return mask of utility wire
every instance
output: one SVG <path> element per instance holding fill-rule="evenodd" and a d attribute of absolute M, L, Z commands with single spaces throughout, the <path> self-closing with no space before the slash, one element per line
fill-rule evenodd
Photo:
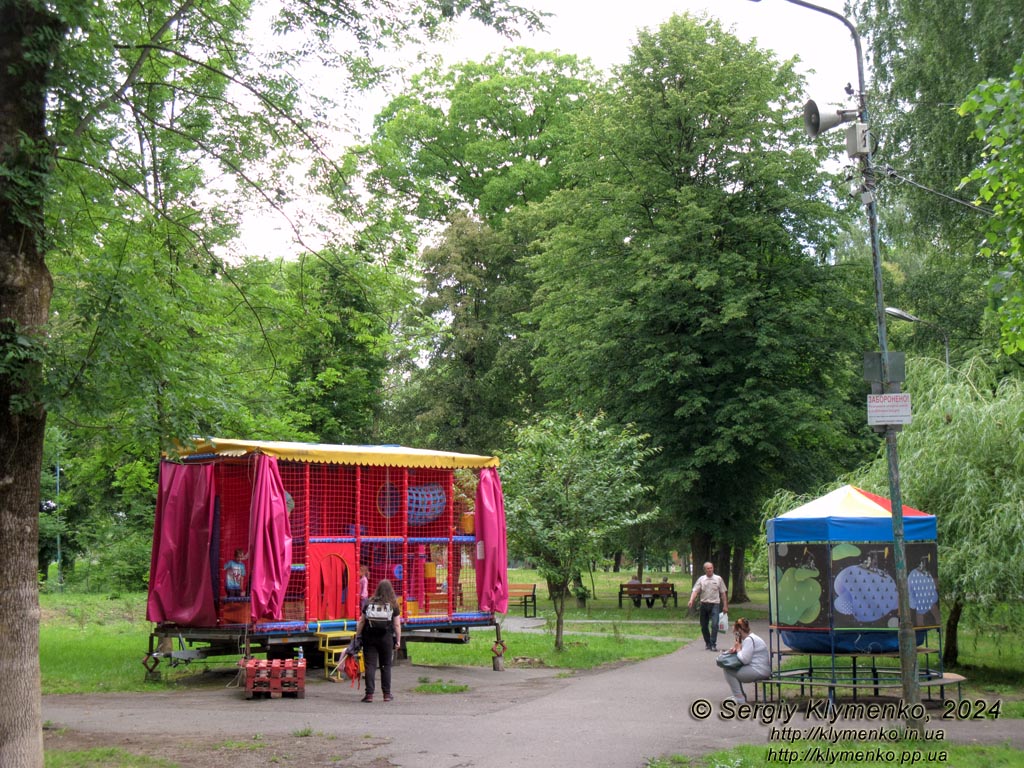
<path fill-rule="evenodd" d="M 884 170 L 886 177 L 894 179 L 908 184 L 922 190 L 936 195 L 947 200 L 988 216 L 993 216 L 994 212 L 990 209 L 975 204 L 963 199 L 932 189 L 914 181 L 900 174 L 890 166 L 886 166 Z"/>

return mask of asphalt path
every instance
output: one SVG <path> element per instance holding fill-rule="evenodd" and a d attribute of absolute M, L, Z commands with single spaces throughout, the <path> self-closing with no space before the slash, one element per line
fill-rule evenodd
<path fill-rule="evenodd" d="M 223 687 L 144 694 L 43 697 L 43 717 L 52 724 L 87 732 L 132 734 L 160 733 L 235 738 L 244 733 L 287 734 L 309 727 L 330 737 L 358 737 L 372 730 L 375 740 L 361 751 L 359 765 L 392 765 L 407 768 L 508 768 L 550 765 L 622 768 L 645 766 L 650 758 L 679 754 L 694 756 L 741 744 L 763 744 L 786 749 L 786 738 L 807 734 L 812 727 L 863 728 L 902 727 L 901 720 L 841 721 L 831 724 L 812 711 L 782 712 L 779 707 L 737 708 L 724 701 L 730 692 L 711 654 L 699 639 L 669 655 L 603 670 L 569 674 L 564 671 L 506 665 L 506 669 L 420 667 L 415 664 L 415 645 L 411 650 L 413 659 L 394 668 L 394 702 L 360 703 L 361 690 L 327 681 L 312 671 L 303 699 L 247 700 L 237 682 Z M 938 749 L 948 742 L 1008 744 L 1024 751 L 1024 728 L 1018 720 L 936 722 L 941 709 L 930 709 L 928 728 L 933 740 L 921 749 Z M 467 685 L 467 692 L 448 695 L 424 695 L 411 692 L 423 678 Z M 537 623 L 508 617 L 505 632 L 538 629 Z M 767 628 L 754 623 L 753 630 L 767 638 Z"/>

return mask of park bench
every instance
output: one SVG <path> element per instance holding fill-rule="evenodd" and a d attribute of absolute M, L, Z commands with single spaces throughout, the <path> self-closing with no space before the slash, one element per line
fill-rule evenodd
<path fill-rule="evenodd" d="M 537 613 L 536 592 L 536 584 L 522 583 L 509 583 L 509 601 L 511 606 L 514 602 L 522 606 L 524 611 L 524 618 L 536 617 Z"/>
<path fill-rule="evenodd" d="M 882 676 L 872 679 L 844 679 L 830 680 L 823 678 L 809 678 L 803 675 L 781 672 L 754 684 L 761 686 L 766 701 L 781 697 L 781 686 L 800 686 L 800 695 L 804 696 L 806 691 L 812 698 L 815 687 L 827 690 L 828 699 L 834 703 L 836 699 L 836 690 L 850 690 L 856 702 L 858 691 L 870 691 L 876 698 L 885 690 L 895 694 L 902 689 L 902 682 L 899 676 Z M 922 676 L 918 681 L 918 688 L 927 692 L 931 700 L 931 689 L 938 688 L 940 699 L 946 700 L 945 688 L 955 686 L 957 691 L 957 701 L 962 699 L 961 685 L 967 679 L 959 674 L 947 673 Z"/>
<path fill-rule="evenodd" d="M 678 596 L 674 584 L 669 582 L 647 583 L 630 582 L 619 584 L 618 608 L 623 606 L 623 597 L 628 597 L 638 606 L 640 599 L 660 598 L 663 605 L 667 606 L 667 602 L 670 597 L 678 608 Z M 654 606 L 653 600 L 649 604 L 649 608 Z"/>
<path fill-rule="evenodd" d="M 895 692 L 902 687 L 900 668 L 893 666 L 878 666 L 879 660 L 900 658 L 898 652 L 876 653 L 846 653 L 826 654 L 787 650 L 778 653 L 779 657 L 802 656 L 808 659 L 808 667 L 776 670 L 767 680 L 758 681 L 767 699 L 772 692 L 781 696 L 781 686 L 800 686 L 800 696 L 807 694 L 813 697 L 815 688 L 825 689 L 830 701 L 835 702 L 836 690 L 849 691 L 856 702 L 858 693 L 869 691 L 876 697 L 887 691 Z M 938 687 L 940 697 L 945 700 L 945 687 L 956 686 L 958 701 L 962 696 L 961 686 L 966 677 L 932 668 L 927 663 L 929 656 L 938 654 L 938 649 L 922 646 L 916 652 L 925 658 L 925 663 L 921 665 L 918 686 L 930 699 L 932 690 Z M 858 666 L 858 661 L 870 661 L 870 667 Z M 841 662 L 836 667 L 833 659 Z"/>

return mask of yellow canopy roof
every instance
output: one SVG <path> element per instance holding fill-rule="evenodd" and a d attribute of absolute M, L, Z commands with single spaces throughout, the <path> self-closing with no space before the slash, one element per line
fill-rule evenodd
<path fill-rule="evenodd" d="M 284 459 L 308 462 L 353 465 L 447 469 L 497 467 L 500 463 L 497 457 L 485 456 L 419 449 L 388 445 L 374 446 L 340 445 L 269 441 L 256 441 L 214 438 L 196 438 L 189 445 L 180 447 L 177 453 L 180 458 L 195 457 L 200 455 L 233 456 L 240 457 L 252 453 L 262 453 Z"/>

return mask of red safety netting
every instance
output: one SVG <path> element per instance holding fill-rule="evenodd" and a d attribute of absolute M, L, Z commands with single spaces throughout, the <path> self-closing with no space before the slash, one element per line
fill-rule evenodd
<path fill-rule="evenodd" d="M 495 550 L 486 563 L 477 562 L 479 550 L 478 470 L 356 466 L 307 462 L 253 455 L 215 458 L 209 463 L 185 465 L 167 464 L 184 475 L 208 476 L 214 490 L 209 499 L 206 544 L 189 543 L 194 559 L 205 561 L 202 574 L 195 575 L 208 598 L 208 612 L 194 611 L 191 626 L 247 623 L 254 614 L 258 621 L 295 621 L 318 622 L 358 618 L 359 565 L 368 565 L 370 593 L 384 577 L 391 581 L 403 604 L 403 616 L 424 621 L 499 609 L 504 581 L 492 573 L 486 590 L 488 607 L 481 604 L 476 581 L 481 564 L 496 569 L 504 552 Z M 488 513 L 484 526 L 503 536 L 503 511 L 493 502 L 501 490 L 491 469 L 483 485 L 482 494 Z M 238 551 L 245 557 L 245 586 L 241 594 L 228 590 L 226 569 Z M 268 526 L 287 517 L 286 530 L 268 532 Z M 200 510 L 204 509 L 201 497 L 190 504 Z M 202 525 L 187 533 L 202 533 Z M 158 560 L 154 543 L 154 568 Z M 268 469 L 276 462 L 276 474 Z"/>
<path fill-rule="evenodd" d="M 278 458 L 261 454 L 256 461 L 256 480 L 249 520 L 249 557 L 251 565 L 250 585 L 251 601 L 251 615 L 254 620 L 265 619 L 278 620 L 282 617 L 284 597 L 290 578 L 292 561 L 292 538 L 289 532 L 288 509 L 291 499 L 284 489 L 278 470 Z"/>

